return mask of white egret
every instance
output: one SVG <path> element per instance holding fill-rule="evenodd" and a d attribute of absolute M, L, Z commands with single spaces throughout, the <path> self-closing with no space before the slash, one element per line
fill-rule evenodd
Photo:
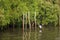
<path fill-rule="evenodd" d="M 42 25 L 39 25 L 40 30 L 42 27 Z"/>
<path fill-rule="evenodd" d="M 42 32 L 42 25 L 39 25 L 40 30 L 38 31 L 41 32 Z"/>

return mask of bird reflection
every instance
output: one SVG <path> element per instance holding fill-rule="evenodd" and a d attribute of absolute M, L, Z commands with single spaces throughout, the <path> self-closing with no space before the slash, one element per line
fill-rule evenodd
<path fill-rule="evenodd" d="M 39 32 L 42 32 L 42 30 L 39 30 Z"/>

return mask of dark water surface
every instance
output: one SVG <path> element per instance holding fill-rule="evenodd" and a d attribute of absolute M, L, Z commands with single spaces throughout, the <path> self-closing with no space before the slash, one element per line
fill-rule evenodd
<path fill-rule="evenodd" d="M 54 28 L 50 27 L 52 28 L 43 28 L 41 31 L 40 29 L 32 30 L 26 29 L 29 31 L 24 30 L 26 31 L 22 31 L 22 29 L 16 28 L 18 29 L 14 29 L 14 31 L 10 30 L 5 30 L 7 31 L 0 32 L 0 40 L 60 40 L 60 31 L 58 27 Z"/>

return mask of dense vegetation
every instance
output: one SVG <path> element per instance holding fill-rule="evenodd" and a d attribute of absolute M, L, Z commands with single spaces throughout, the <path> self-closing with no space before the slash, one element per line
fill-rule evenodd
<path fill-rule="evenodd" d="M 1 27 L 6 27 L 8 25 L 14 24 L 12 25 L 16 26 L 14 25 L 20 26 L 22 23 L 22 14 L 25 13 L 30 12 L 31 18 L 29 19 L 34 21 L 33 17 L 36 11 L 37 13 L 36 12 L 37 16 L 36 14 L 37 21 L 37 24 L 43 23 L 41 24 L 45 25 L 52 24 L 56 26 L 58 23 L 58 16 L 60 12 L 59 3 L 59 1 L 55 0 L 0 0 L 0 27 L 3 28 Z"/>

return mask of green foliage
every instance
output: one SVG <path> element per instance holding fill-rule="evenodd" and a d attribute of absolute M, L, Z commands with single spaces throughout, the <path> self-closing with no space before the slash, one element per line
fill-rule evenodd
<path fill-rule="evenodd" d="M 45 0 L 0 0 L 0 26 L 4 26 L 9 24 L 13 22 L 14 20 L 14 24 L 15 22 L 19 22 L 17 23 L 16 24 L 20 23 L 21 25 L 20 21 L 22 21 L 22 15 L 23 13 L 27 13 L 29 10 L 31 17 L 30 15 L 31 18 L 29 19 L 33 20 L 35 19 L 33 19 L 34 17 L 35 12 L 38 12 L 36 13 L 37 15 L 36 16 L 37 20 L 37 24 L 40 24 L 42 21 L 42 24 L 47 25 L 50 23 L 54 23 L 52 24 L 56 25 L 58 20 L 58 16 L 57 16 L 60 12 L 59 8 L 60 10 L 58 3 L 57 5 L 57 1 L 54 0 L 52 0 L 52 2 L 50 1 L 49 2 Z M 56 3 L 54 4 L 52 3 L 54 1 Z"/>

